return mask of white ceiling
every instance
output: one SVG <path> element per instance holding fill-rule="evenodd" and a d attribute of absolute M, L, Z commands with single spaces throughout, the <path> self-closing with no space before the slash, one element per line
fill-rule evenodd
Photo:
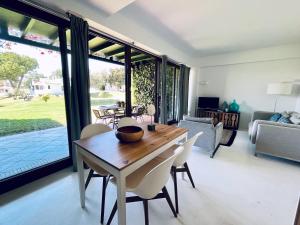
<path fill-rule="evenodd" d="M 195 51 L 199 56 L 265 47 L 290 43 L 300 42 L 300 0 L 201 0 L 190 0 L 186 1 L 178 0 L 138 0 L 134 3 L 148 12 L 159 21 L 161 22 L 161 26 L 164 26 L 179 37 Z"/>
<path fill-rule="evenodd" d="M 190 56 L 203 56 L 226 53 L 279 45 L 294 43 L 300 43 L 300 0 L 184 0 L 116 0 L 112 1 L 96 0 L 42 0 L 48 3 L 53 3 L 65 10 L 72 10 L 80 14 L 129 37 L 134 40 L 141 42 L 152 48 L 163 49 L 162 44 L 166 45 L 171 46 Z M 168 52 L 161 52 L 168 55 Z"/>

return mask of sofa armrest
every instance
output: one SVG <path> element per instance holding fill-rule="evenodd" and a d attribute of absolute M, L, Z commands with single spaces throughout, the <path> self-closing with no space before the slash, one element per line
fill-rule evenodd
<path fill-rule="evenodd" d="M 268 124 L 259 124 L 258 127 L 256 142 L 256 151 L 259 152 L 272 155 L 281 157 L 298 161 L 300 161 L 300 126 L 276 126 Z"/>
<path fill-rule="evenodd" d="M 221 140 L 223 131 L 223 124 L 224 123 L 220 122 L 215 126 L 216 133 L 215 140 L 215 148 L 218 146 Z"/>
<path fill-rule="evenodd" d="M 262 111 L 254 111 L 252 117 L 251 121 L 254 122 L 252 121 L 259 120 L 269 120 L 269 119 L 273 114 L 274 116 L 274 112 Z"/>
<path fill-rule="evenodd" d="M 281 124 L 277 122 L 266 120 L 255 120 L 253 123 L 252 127 L 252 131 L 250 132 L 251 134 L 251 141 L 254 145 L 256 142 L 256 140 L 258 127 L 260 124 L 264 124 L 276 126 L 280 126 Z"/>

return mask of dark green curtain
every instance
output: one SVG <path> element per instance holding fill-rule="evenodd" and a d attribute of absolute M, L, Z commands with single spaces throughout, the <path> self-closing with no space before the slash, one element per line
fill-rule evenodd
<path fill-rule="evenodd" d="M 77 17 L 73 15 L 70 15 L 71 31 L 71 97 L 71 136 L 72 141 L 79 139 L 81 131 L 85 126 L 91 123 L 90 105 L 89 86 L 89 70 L 88 57 L 89 53 L 88 44 L 88 23 L 81 18 Z M 73 167 L 76 172 L 77 169 L 75 147 L 72 148 L 73 158 L 72 156 L 73 163 Z"/>
<path fill-rule="evenodd" d="M 167 112 L 166 87 L 166 82 L 167 64 L 167 60 L 168 60 L 167 56 L 163 55 L 162 58 L 161 68 L 160 72 L 161 86 L 161 94 L 160 111 L 160 123 L 165 124 L 167 124 Z"/>
<path fill-rule="evenodd" d="M 183 117 L 183 115 L 187 114 L 188 112 L 188 98 L 189 82 L 189 78 L 190 68 L 182 64 L 180 66 L 179 89 L 178 108 L 178 117 L 180 121 Z"/>

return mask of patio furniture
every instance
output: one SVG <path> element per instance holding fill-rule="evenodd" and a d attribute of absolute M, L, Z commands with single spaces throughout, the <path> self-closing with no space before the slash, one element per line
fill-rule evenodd
<path fill-rule="evenodd" d="M 142 123 L 144 120 L 143 118 L 144 110 L 142 106 L 134 106 L 132 111 L 132 115 L 137 121 L 139 117 Z"/>
<path fill-rule="evenodd" d="M 113 123 L 113 129 L 117 127 L 118 127 L 118 122 L 121 118 L 125 117 L 125 115 L 124 108 L 116 105 L 113 105 L 109 106 L 98 106 L 99 110 L 103 110 L 105 111 L 111 116 L 112 120 L 109 122 Z"/>
<path fill-rule="evenodd" d="M 118 139 L 114 136 L 116 132 L 112 131 L 81 140 L 74 141 L 77 154 L 77 163 L 79 182 L 81 208 L 85 208 L 84 168 L 83 167 L 83 157 L 87 157 L 92 161 L 106 170 L 115 177 L 116 181 L 117 191 L 118 223 L 120 225 L 126 225 L 126 204 L 125 206 L 126 198 L 126 178 L 131 174 L 178 142 L 186 139 L 187 135 L 187 129 L 174 127 L 161 124 L 157 124 L 156 127 L 157 132 L 151 132 L 147 130 L 147 125 L 140 126 L 144 129 L 144 135 L 142 141 L 134 143 L 120 143 Z"/>
<path fill-rule="evenodd" d="M 110 174 L 103 168 L 85 156 L 81 157 L 85 163 L 91 168 L 88 175 L 85 185 L 85 189 L 87 188 L 91 178 L 96 177 L 102 177 L 102 192 L 101 211 L 101 216 L 100 220 L 102 224 L 104 220 L 105 200 L 105 193 L 107 185 L 109 180 Z M 91 124 L 89 125 L 88 125 L 82 130 L 80 139 L 83 139 L 92 137 L 98 134 L 101 134 L 113 130 L 109 127 L 105 125 L 101 124 Z"/>
<path fill-rule="evenodd" d="M 199 136 L 203 134 L 203 132 L 199 132 L 191 138 L 186 142 L 179 145 L 183 146 L 184 150 L 178 155 L 173 163 L 172 167 L 171 172 L 173 178 L 174 186 L 175 199 L 176 213 L 179 213 L 178 200 L 177 178 L 177 173 L 181 172 L 182 173 L 186 172 L 194 189 L 195 187 L 189 168 L 187 163 L 187 159 L 190 154 L 192 150 L 192 147 L 196 141 L 199 137 Z"/>
<path fill-rule="evenodd" d="M 121 128 L 119 127 L 129 126 L 133 126 L 131 125 L 135 126 L 138 126 L 138 124 L 137 120 L 133 119 L 130 117 L 125 117 L 121 119 L 120 119 L 118 123 L 118 127 Z"/>
<path fill-rule="evenodd" d="M 106 125 L 110 123 L 113 117 L 114 116 L 110 114 L 105 110 L 98 109 L 94 109 L 92 110 L 94 114 L 96 117 L 96 123 L 99 119 L 100 120 L 104 121 L 104 125 L 105 123 Z M 107 123 L 107 119 L 111 120 Z"/>
<path fill-rule="evenodd" d="M 177 156 L 183 151 L 183 147 L 179 146 L 180 147 L 175 146 L 175 150 L 171 149 L 168 157 L 165 157 L 165 152 L 163 157 L 158 156 L 143 166 L 138 169 L 127 177 L 126 182 L 126 186 L 125 188 L 126 192 L 130 192 L 136 194 L 137 196 L 126 197 L 126 203 L 136 202 L 141 201 L 143 202 L 145 218 L 145 225 L 149 225 L 148 202 L 150 200 L 165 198 L 167 201 L 173 213 L 174 217 L 177 217 L 175 210 L 167 190 L 165 186 L 168 181 L 170 174 L 169 172 L 171 168 L 172 164 Z M 116 201 L 113 208 L 108 221 L 106 225 L 110 225 L 115 214 L 117 210 L 117 201 Z M 111 179 L 112 183 L 116 184 L 115 179 Z M 159 192 L 162 191 L 162 193 Z"/>

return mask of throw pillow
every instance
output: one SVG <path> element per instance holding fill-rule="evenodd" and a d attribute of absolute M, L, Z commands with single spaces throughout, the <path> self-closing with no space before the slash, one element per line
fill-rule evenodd
<path fill-rule="evenodd" d="M 276 122 L 283 116 L 279 113 L 276 113 L 272 115 L 269 120 L 275 122 Z"/>
<path fill-rule="evenodd" d="M 290 124 L 291 122 L 289 119 L 283 116 L 281 116 L 279 120 L 276 122 L 283 123 Z"/>
<path fill-rule="evenodd" d="M 282 116 L 288 118 L 292 117 L 291 116 L 291 113 L 290 113 L 286 111 L 285 111 L 281 113 Z"/>
<path fill-rule="evenodd" d="M 291 116 L 290 120 L 293 124 L 300 125 L 300 117 L 295 116 Z"/>

